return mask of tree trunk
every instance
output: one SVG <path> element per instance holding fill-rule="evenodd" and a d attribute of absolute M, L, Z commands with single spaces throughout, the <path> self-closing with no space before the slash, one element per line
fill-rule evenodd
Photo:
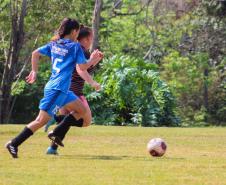
<path fill-rule="evenodd" d="M 208 68 L 205 68 L 203 73 L 204 77 L 203 93 L 203 104 L 207 113 L 210 111 L 209 110 L 209 99 L 208 95 L 209 97 L 208 92 L 208 80 L 209 72 Z M 206 114 L 204 118 L 204 121 L 207 122 L 208 122 L 208 118 L 207 114 Z"/>
<path fill-rule="evenodd" d="M 177 5 L 176 18 L 178 19 L 184 14 L 186 7 L 185 9 L 185 4 L 184 0 L 177 0 Z"/>
<path fill-rule="evenodd" d="M 11 27 L 11 33 L 9 46 L 8 53 L 4 68 L 3 75 L 0 87 L 0 119 L 0 123 L 8 122 L 9 118 L 9 114 L 8 114 L 10 109 L 12 97 L 11 94 L 11 87 L 17 72 L 17 68 L 19 56 L 20 51 L 22 47 L 24 39 L 24 18 L 26 15 L 27 4 L 27 0 L 23 0 L 21 4 L 17 1 L 11 1 L 10 4 Z M 20 13 L 18 7 L 21 7 Z"/>
<path fill-rule="evenodd" d="M 100 18 L 103 2 L 102 0 L 96 0 L 95 2 L 95 6 L 93 14 L 93 18 L 92 25 L 94 36 L 92 45 L 91 50 L 92 51 L 99 48 L 99 34 L 100 22 Z"/>
<path fill-rule="evenodd" d="M 203 100 L 204 106 L 207 112 L 209 111 L 209 107 L 208 96 L 208 81 L 209 71 L 206 67 L 206 69 L 204 69 L 204 74 L 203 72 L 204 76 L 204 80 L 203 93 Z"/>

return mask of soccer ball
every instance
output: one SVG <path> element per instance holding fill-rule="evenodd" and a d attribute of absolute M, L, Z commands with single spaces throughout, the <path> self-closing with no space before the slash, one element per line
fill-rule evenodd
<path fill-rule="evenodd" d="M 154 157 L 160 157 L 164 155 L 166 151 L 167 147 L 167 146 L 164 140 L 160 138 L 154 138 L 150 140 L 147 145 L 147 149 L 150 155 L 152 155 Z"/>

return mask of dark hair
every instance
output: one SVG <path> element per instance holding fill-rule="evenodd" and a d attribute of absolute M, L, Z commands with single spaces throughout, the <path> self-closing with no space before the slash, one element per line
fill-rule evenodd
<path fill-rule="evenodd" d="M 59 38 L 63 38 L 67 35 L 70 34 L 72 30 L 78 30 L 80 27 L 79 22 L 77 20 L 69 18 L 64 18 L 60 25 L 60 26 L 57 31 L 57 36 L 58 34 Z"/>
<path fill-rule="evenodd" d="M 82 39 L 88 37 L 92 34 L 92 29 L 86 26 L 82 25 L 80 27 L 80 31 L 77 39 L 80 41 Z"/>

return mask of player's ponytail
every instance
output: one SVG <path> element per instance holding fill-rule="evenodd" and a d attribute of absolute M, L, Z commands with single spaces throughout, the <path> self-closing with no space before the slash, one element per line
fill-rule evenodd
<path fill-rule="evenodd" d="M 70 34 L 73 30 L 79 30 L 80 26 L 79 27 L 79 22 L 77 20 L 69 18 L 64 18 L 60 25 L 60 27 L 58 29 L 57 34 L 60 39 L 65 37 L 65 36 Z"/>

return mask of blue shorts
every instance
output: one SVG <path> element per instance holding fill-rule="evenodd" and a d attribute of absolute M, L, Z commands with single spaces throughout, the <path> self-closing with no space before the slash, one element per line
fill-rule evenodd
<path fill-rule="evenodd" d="M 44 96 L 41 100 L 39 105 L 39 109 L 44 111 L 48 113 L 51 117 L 58 112 L 59 109 L 69 103 L 74 101 L 78 99 L 78 97 L 71 91 L 67 92 L 69 93 L 67 94 L 61 91 L 52 89 L 45 89 L 44 92 Z"/>

